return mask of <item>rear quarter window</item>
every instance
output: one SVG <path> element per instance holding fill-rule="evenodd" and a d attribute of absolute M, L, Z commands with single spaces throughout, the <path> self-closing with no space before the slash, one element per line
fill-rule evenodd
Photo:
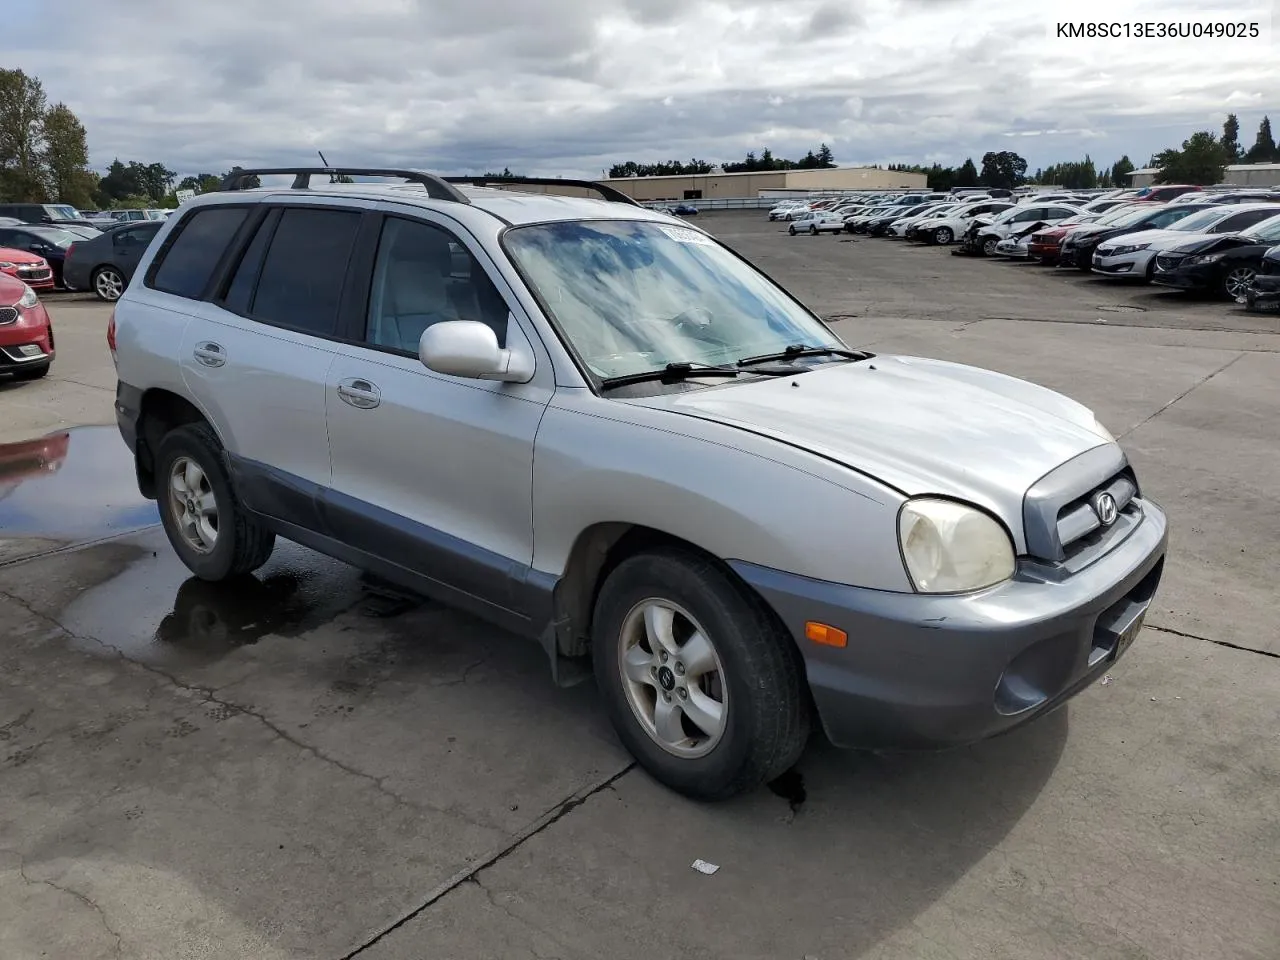
<path fill-rule="evenodd" d="M 217 265 L 237 231 L 247 218 L 249 211 L 243 207 L 213 207 L 193 212 L 175 231 L 175 235 L 160 253 L 157 265 L 152 268 L 147 285 L 159 291 L 190 299 L 201 299 Z"/>

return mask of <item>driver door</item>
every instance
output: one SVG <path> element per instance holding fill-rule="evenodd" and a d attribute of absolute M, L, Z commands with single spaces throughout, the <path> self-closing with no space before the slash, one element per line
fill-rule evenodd
<path fill-rule="evenodd" d="M 468 599 L 524 615 L 521 585 L 533 558 L 532 474 L 535 436 L 554 389 L 553 371 L 538 337 L 521 313 L 511 313 L 516 300 L 489 262 L 444 225 L 419 212 L 412 216 L 386 215 L 376 233 L 377 250 L 364 258 L 368 296 L 363 328 L 338 347 L 327 378 L 325 403 L 333 472 L 325 509 L 336 538 L 461 594 L 448 597 L 466 607 Z M 522 384 L 452 377 L 427 369 L 418 358 L 418 340 L 426 326 L 449 320 L 478 320 L 493 326 L 501 344 L 522 336 L 533 348 L 538 364 L 532 381 Z"/>

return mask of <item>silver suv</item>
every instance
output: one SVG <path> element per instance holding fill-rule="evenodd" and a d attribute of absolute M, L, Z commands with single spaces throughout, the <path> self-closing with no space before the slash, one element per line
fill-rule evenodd
<path fill-rule="evenodd" d="M 240 171 L 236 178 L 292 173 L 293 187 L 238 189 L 238 179 L 190 202 L 160 230 L 115 311 L 108 335 L 118 371 L 117 414 L 144 494 L 156 499 L 174 551 L 196 575 L 214 581 L 259 568 L 281 535 L 540 641 L 561 685 L 594 676 L 622 741 L 657 779 L 688 796 L 724 798 L 780 774 L 798 759 L 814 721 L 841 747 L 938 747 L 991 737 L 1057 706 L 1102 674 L 1135 638 L 1161 575 L 1167 540 L 1165 514 L 1144 496 L 1123 451 L 1085 406 L 1028 382 L 952 363 L 855 351 L 784 289 L 706 232 L 589 182 L 551 181 L 605 199 L 544 194 L 409 171 L 309 169 Z M 344 175 L 405 181 L 310 184 Z"/>

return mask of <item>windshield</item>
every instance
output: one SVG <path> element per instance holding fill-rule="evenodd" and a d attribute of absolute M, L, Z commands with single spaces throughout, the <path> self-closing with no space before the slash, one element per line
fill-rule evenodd
<path fill-rule="evenodd" d="M 1280 242 L 1280 209 L 1277 209 L 1277 215 L 1253 225 L 1241 231 L 1239 235 L 1264 242 Z"/>
<path fill-rule="evenodd" d="M 49 205 L 45 207 L 47 214 L 55 219 L 70 220 L 80 219 L 81 215 L 73 206 L 62 204 L 57 205 Z"/>
<path fill-rule="evenodd" d="M 1211 228 L 1231 213 L 1218 208 L 1196 212 L 1169 226 L 1165 229 L 1177 231 L 1194 232 L 1200 232 Z"/>
<path fill-rule="evenodd" d="M 845 350 L 845 346 L 830 330 L 768 279 L 716 241 L 693 228 L 627 220 L 536 224 L 507 230 L 504 247 L 579 358 L 599 378 L 662 370 L 670 363 L 723 364 L 752 356 L 776 353 L 796 344 Z"/>
<path fill-rule="evenodd" d="M 35 228 L 30 232 L 59 248 L 64 248 L 85 237 L 61 229 Z"/>

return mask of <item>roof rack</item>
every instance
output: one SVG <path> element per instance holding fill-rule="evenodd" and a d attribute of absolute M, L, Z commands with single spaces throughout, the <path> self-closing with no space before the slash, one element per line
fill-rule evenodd
<path fill-rule="evenodd" d="M 595 181 L 570 179 L 510 176 L 448 176 L 442 179 L 451 184 L 461 183 L 477 186 L 486 186 L 492 184 L 568 186 L 597 191 L 606 201 L 630 204 L 634 206 L 642 206 L 635 199 L 612 187 Z"/>
<path fill-rule="evenodd" d="M 470 202 L 466 196 L 444 178 L 423 171 L 385 168 L 325 167 L 258 168 L 237 170 L 225 177 L 219 185 L 219 191 L 233 191 L 244 189 L 241 185 L 247 178 L 265 175 L 294 175 L 291 189 L 309 189 L 311 176 L 370 176 L 397 177 L 422 185 L 433 199 L 452 201 L 466 204 Z"/>

